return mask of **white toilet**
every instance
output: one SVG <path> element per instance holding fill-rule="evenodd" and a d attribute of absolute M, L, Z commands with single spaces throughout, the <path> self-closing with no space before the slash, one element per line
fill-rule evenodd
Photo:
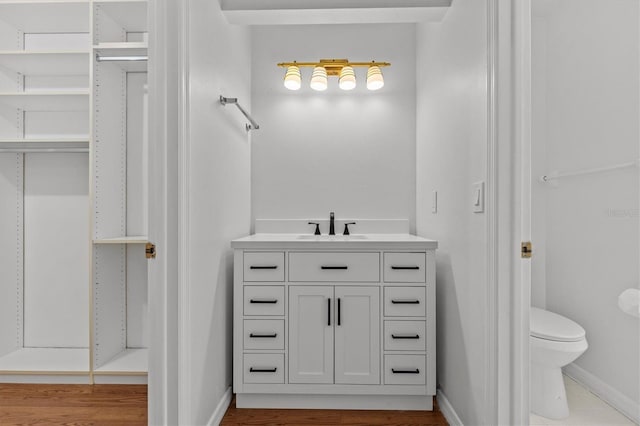
<path fill-rule="evenodd" d="M 580 325 L 565 317 L 542 309 L 532 307 L 530 321 L 531 376 L 531 411 L 538 415 L 552 419 L 561 419 L 569 416 L 569 411 L 561 369 L 564 366 L 572 362 L 585 352 L 588 347 L 584 329 Z"/>

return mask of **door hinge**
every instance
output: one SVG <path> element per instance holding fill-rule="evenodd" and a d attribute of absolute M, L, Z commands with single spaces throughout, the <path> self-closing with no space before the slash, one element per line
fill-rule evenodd
<path fill-rule="evenodd" d="M 521 258 L 525 258 L 527 259 L 532 257 L 532 243 L 530 242 L 522 242 L 521 245 Z"/>
<path fill-rule="evenodd" d="M 147 242 L 145 248 L 145 254 L 147 259 L 155 259 L 156 257 L 156 245 L 150 242 Z"/>

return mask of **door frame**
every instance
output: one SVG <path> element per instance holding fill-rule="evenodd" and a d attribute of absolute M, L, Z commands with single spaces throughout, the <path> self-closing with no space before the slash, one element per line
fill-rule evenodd
<path fill-rule="evenodd" d="M 530 166 L 530 158 L 526 154 L 530 147 L 530 86 L 531 0 L 487 0 L 488 81 L 487 218 L 487 309 L 485 387 L 486 424 L 529 424 L 529 349 L 530 265 L 519 257 L 520 243 L 530 220 L 530 175 L 526 175 Z M 149 263 L 150 333 L 149 396 L 149 424 L 189 424 L 189 375 L 180 359 L 188 355 L 189 343 L 183 340 L 189 335 L 179 328 L 186 323 L 182 317 L 187 310 L 188 254 L 186 242 L 188 237 L 188 190 L 188 83 L 188 0 L 156 0 L 149 3 L 149 54 L 159 66 L 150 68 L 149 76 L 150 100 L 149 114 L 150 130 L 149 187 L 149 238 L 158 246 L 158 257 Z"/>
<path fill-rule="evenodd" d="M 529 423 L 529 325 L 530 303 L 530 261 L 520 258 L 520 243 L 530 239 L 530 222 L 531 184 L 530 167 L 531 59 L 530 55 L 531 35 L 531 0 L 487 0 L 488 54 L 488 109 L 487 189 L 487 289 L 486 310 L 487 314 L 485 384 L 485 405 L 488 409 L 484 424 L 502 424 L 525 425 Z"/>
<path fill-rule="evenodd" d="M 157 245 L 157 257 L 148 263 L 149 315 L 150 333 L 149 348 L 148 424 L 161 425 L 185 424 L 183 416 L 190 412 L 184 404 L 184 398 L 189 396 L 188 376 L 181 373 L 181 348 L 189 348 L 183 343 L 184 334 L 179 332 L 182 297 L 180 290 L 184 288 L 185 254 L 183 243 L 187 237 L 184 228 L 184 209 L 189 206 L 184 197 L 188 192 L 184 191 L 184 176 L 188 177 L 184 166 L 188 152 L 188 107 L 187 12 L 188 0 L 155 0 L 149 2 L 149 49 L 150 61 L 148 85 L 149 89 L 149 156 L 149 240 Z"/>
<path fill-rule="evenodd" d="M 515 152 L 513 177 L 515 182 L 514 217 L 515 230 L 514 241 L 517 254 L 514 260 L 514 284 L 513 313 L 514 334 L 513 338 L 514 370 L 514 385 L 519 391 L 518 399 L 514 401 L 514 420 L 522 424 L 529 424 L 530 410 L 530 320 L 531 292 L 531 259 L 524 259 L 520 256 L 521 242 L 532 241 L 531 224 L 532 200 L 531 149 L 531 121 L 532 107 L 531 46 L 532 42 L 531 25 L 532 0 L 515 0 L 514 5 L 513 21 L 514 25 L 514 115 L 513 119 Z"/>

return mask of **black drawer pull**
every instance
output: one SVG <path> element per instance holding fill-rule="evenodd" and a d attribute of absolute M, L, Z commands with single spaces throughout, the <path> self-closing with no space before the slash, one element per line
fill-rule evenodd
<path fill-rule="evenodd" d="M 418 270 L 421 268 L 418 266 L 391 266 L 391 269 L 394 270 Z"/>
<path fill-rule="evenodd" d="M 276 367 L 272 368 L 258 368 L 250 367 L 250 372 L 261 373 L 274 373 L 278 370 L 277 369 Z"/>
<path fill-rule="evenodd" d="M 393 303 L 391 304 L 420 304 L 420 301 L 418 300 L 398 300 L 394 299 L 390 301 Z"/>
<path fill-rule="evenodd" d="M 279 301 L 276 299 L 250 299 L 250 303 L 253 304 L 275 304 Z"/>
<path fill-rule="evenodd" d="M 394 368 L 391 369 L 393 374 L 418 374 L 421 372 L 417 368 L 412 370 L 406 369 L 393 369 Z"/>
<path fill-rule="evenodd" d="M 273 270 L 278 268 L 278 266 L 272 265 L 268 266 L 250 266 L 250 269 L 253 270 Z"/>
<path fill-rule="evenodd" d="M 277 333 L 269 334 L 258 334 L 250 333 L 250 338 L 275 338 L 277 337 Z"/>
<path fill-rule="evenodd" d="M 413 335 L 397 335 L 393 334 L 391 335 L 393 339 L 418 339 L 421 337 L 417 334 Z"/>
<path fill-rule="evenodd" d="M 321 266 L 321 269 L 324 270 L 347 270 L 348 268 L 348 266 Z"/>

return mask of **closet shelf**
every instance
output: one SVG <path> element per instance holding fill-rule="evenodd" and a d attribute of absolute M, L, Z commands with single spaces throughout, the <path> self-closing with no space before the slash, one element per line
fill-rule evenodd
<path fill-rule="evenodd" d="M 128 348 L 118 354 L 106 363 L 94 370 L 94 374 L 98 375 L 102 374 L 125 373 L 137 373 L 146 374 L 148 367 L 148 349 L 144 348 Z"/>
<path fill-rule="evenodd" d="M 19 144 L 40 144 L 44 146 L 59 144 L 61 143 L 66 144 L 73 144 L 73 146 L 84 145 L 89 143 L 89 138 L 72 138 L 57 137 L 53 138 L 3 138 L 5 139 L 0 138 L 0 145 Z"/>
<path fill-rule="evenodd" d="M 89 70 L 88 51 L 0 51 L 0 67 L 6 68 L 14 72 L 32 76 L 45 75 L 89 75 Z"/>
<path fill-rule="evenodd" d="M 148 243 L 148 236 L 121 236 L 119 237 L 106 238 L 94 239 L 93 242 L 95 244 L 144 244 Z"/>
<path fill-rule="evenodd" d="M 34 152 L 50 152 L 54 153 L 59 152 L 79 152 L 77 153 L 89 152 L 89 141 L 85 139 L 86 140 L 36 140 L 32 139 L 16 140 L 4 140 L 0 139 L 0 152 L 21 152 L 25 153 Z"/>
<path fill-rule="evenodd" d="M 93 46 L 94 49 L 99 49 L 111 52 L 110 49 L 121 49 L 125 50 L 132 49 L 144 49 L 146 54 L 146 50 L 148 47 L 148 42 L 103 42 Z"/>
<path fill-rule="evenodd" d="M 32 33 L 80 33 L 89 31 L 89 0 L 0 0 L 0 15 L 3 21 L 20 31 Z"/>
<path fill-rule="evenodd" d="M 89 350 L 86 348 L 20 348 L 0 358 L 0 372 L 4 373 L 19 372 L 55 372 L 56 374 L 67 373 L 79 373 L 88 374 L 89 370 Z"/>
<path fill-rule="evenodd" d="M 147 0 L 114 0 L 108 1 L 100 0 L 94 2 L 95 10 L 106 14 L 126 32 L 147 32 Z"/>
<path fill-rule="evenodd" d="M 27 111 L 87 111 L 89 108 L 89 90 L 76 91 L 62 92 L 33 92 L 11 93 L 0 93 L 0 104 Z"/>

